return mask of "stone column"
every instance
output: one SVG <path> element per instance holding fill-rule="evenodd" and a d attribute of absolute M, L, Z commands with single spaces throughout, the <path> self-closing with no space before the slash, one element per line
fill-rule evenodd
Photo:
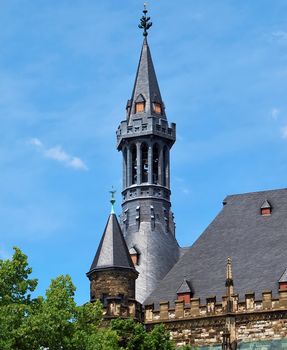
<path fill-rule="evenodd" d="M 152 175 L 153 171 L 153 159 L 152 148 L 152 144 L 150 143 L 148 147 L 148 183 L 151 184 L 153 183 Z"/>
<path fill-rule="evenodd" d="M 142 164 L 141 157 L 141 143 L 139 142 L 136 143 L 137 157 L 137 185 L 140 185 L 142 177 L 141 171 L 142 169 L 141 162 Z"/>

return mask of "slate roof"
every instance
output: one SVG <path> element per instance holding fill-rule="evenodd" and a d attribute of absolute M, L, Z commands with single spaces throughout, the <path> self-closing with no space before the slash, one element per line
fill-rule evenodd
<path fill-rule="evenodd" d="M 287 282 L 287 267 L 286 269 L 282 275 L 279 281 L 280 282 Z"/>
<path fill-rule="evenodd" d="M 224 201 L 225 205 L 213 221 L 191 247 L 170 271 L 146 300 L 145 304 L 155 303 L 158 307 L 158 302 L 169 300 L 172 304 L 176 298 L 177 289 L 184 277 L 189 280 L 191 287 L 194 292 L 194 297 L 200 297 L 203 304 L 209 295 L 216 295 L 218 302 L 225 293 L 225 263 L 228 256 L 232 257 L 233 265 L 234 292 L 239 294 L 241 300 L 245 298 L 245 293 L 255 291 L 255 297 L 259 299 L 263 290 L 267 289 L 272 290 L 274 296 L 278 295 L 278 282 L 285 270 L 287 265 L 287 189 L 274 190 L 241 194 L 228 196 Z M 267 199 L 272 205 L 272 213 L 269 217 L 260 215 L 262 203 Z"/>
<path fill-rule="evenodd" d="M 131 107 L 128 117 L 133 119 L 133 116 L 138 116 L 135 113 L 135 102 L 145 101 L 146 103 L 145 113 L 141 113 L 141 115 L 145 114 L 147 116 L 153 115 L 158 116 L 157 114 L 153 113 L 152 103 L 155 102 L 162 104 L 162 113 L 161 118 L 167 119 L 166 118 L 164 107 L 155 71 L 149 47 L 148 43 L 146 38 L 144 38 L 139 63 L 137 70 L 136 77 L 132 94 L 131 100 L 129 100 L 127 105 Z"/>
<path fill-rule="evenodd" d="M 102 237 L 96 254 L 91 266 L 90 270 L 87 274 L 88 276 L 95 271 L 110 268 L 123 268 L 135 270 L 134 266 L 132 261 L 124 238 L 119 224 L 116 216 L 113 212 L 109 217 Z"/>

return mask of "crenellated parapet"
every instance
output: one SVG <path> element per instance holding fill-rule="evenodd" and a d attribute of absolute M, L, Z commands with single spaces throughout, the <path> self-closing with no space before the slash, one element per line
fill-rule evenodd
<path fill-rule="evenodd" d="M 287 272 L 283 274 L 278 282 L 278 294 L 274 297 L 271 290 L 263 290 L 259 298 L 253 291 L 248 291 L 243 295 L 239 295 L 234 292 L 232 268 L 232 262 L 228 257 L 226 269 L 226 294 L 222 296 L 219 301 L 214 294 L 206 298 L 203 303 L 199 298 L 192 297 L 192 290 L 189 283 L 185 278 L 177 291 L 177 299 L 171 307 L 169 301 L 164 301 L 160 302 L 159 307 L 155 308 L 153 304 L 145 306 L 145 323 L 148 328 L 152 328 L 155 324 L 164 323 L 166 327 L 170 332 L 172 339 L 180 346 L 185 344 L 189 344 L 195 346 L 201 346 L 216 345 L 226 350 L 232 350 L 237 349 L 237 345 L 242 342 L 259 341 L 265 340 L 270 341 L 278 339 L 287 338 Z"/>
<path fill-rule="evenodd" d="M 106 297 L 103 312 L 104 318 L 105 320 L 117 318 L 132 318 L 142 323 L 143 319 L 142 305 L 134 299 L 129 298 L 123 302 L 123 299 L 120 297 Z"/>
<path fill-rule="evenodd" d="M 255 292 L 247 292 L 241 301 L 238 294 L 232 295 L 232 306 L 230 310 L 228 307 L 228 298 L 225 294 L 219 302 L 214 295 L 207 298 L 203 304 L 199 298 L 191 298 L 189 304 L 185 304 L 184 300 L 176 300 L 174 306 L 170 307 L 170 302 L 161 302 L 158 309 L 155 309 L 153 304 L 145 306 L 145 323 L 159 323 L 168 321 L 187 320 L 200 318 L 219 317 L 229 315 L 237 315 L 260 312 L 287 310 L 287 289 L 278 289 L 279 297 L 272 297 L 272 292 L 267 290 L 263 291 L 261 299 L 255 299 Z"/>
<path fill-rule="evenodd" d="M 158 136 L 165 139 L 169 141 L 171 146 L 175 142 L 176 138 L 176 123 L 170 123 L 165 119 L 152 116 L 147 116 L 143 113 L 137 117 L 134 117 L 130 122 L 127 120 L 122 121 L 119 126 L 116 133 L 117 137 L 117 148 L 120 150 L 128 139 L 135 138 L 140 136 L 144 137 L 153 136 Z"/>

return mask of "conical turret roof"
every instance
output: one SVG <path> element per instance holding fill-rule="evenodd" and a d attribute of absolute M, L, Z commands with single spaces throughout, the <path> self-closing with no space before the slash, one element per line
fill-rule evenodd
<path fill-rule="evenodd" d="M 149 46 L 145 36 L 143 43 L 138 67 L 134 86 L 132 95 L 131 100 L 128 101 L 127 107 L 129 107 L 128 114 L 128 119 L 130 119 L 137 115 L 135 111 L 135 103 L 140 102 L 145 102 L 145 115 L 148 116 L 153 115 L 162 118 L 166 119 L 163 103 L 153 63 Z M 153 108 L 153 103 L 160 103 L 162 111 L 161 115 L 154 113 Z"/>
<path fill-rule="evenodd" d="M 118 268 L 131 269 L 136 271 L 132 261 L 124 238 L 119 224 L 116 216 L 113 212 L 109 216 L 104 232 L 102 237 L 96 254 L 91 266 L 90 270 L 87 274 L 88 276 L 92 273 L 99 270 L 114 268 Z"/>

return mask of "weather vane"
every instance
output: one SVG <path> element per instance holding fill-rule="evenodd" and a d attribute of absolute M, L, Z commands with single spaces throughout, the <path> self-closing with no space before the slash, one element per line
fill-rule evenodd
<path fill-rule="evenodd" d="M 111 208 L 111 212 L 112 214 L 115 213 L 114 207 L 115 201 L 116 203 L 115 197 L 116 189 L 115 191 L 112 185 L 112 189 L 113 190 L 109 191 L 111 195 L 111 197 L 110 202 L 112 206 Z"/>
<path fill-rule="evenodd" d="M 147 37 L 148 33 L 148 29 L 152 26 L 152 22 L 150 22 L 150 17 L 147 17 L 147 12 L 148 14 L 147 7 L 147 2 L 145 2 L 144 5 L 143 15 L 140 20 L 140 24 L 138 26 L 139 28 L 144 30 L 143 32 L 143 36 L 146 37 Z"/>

